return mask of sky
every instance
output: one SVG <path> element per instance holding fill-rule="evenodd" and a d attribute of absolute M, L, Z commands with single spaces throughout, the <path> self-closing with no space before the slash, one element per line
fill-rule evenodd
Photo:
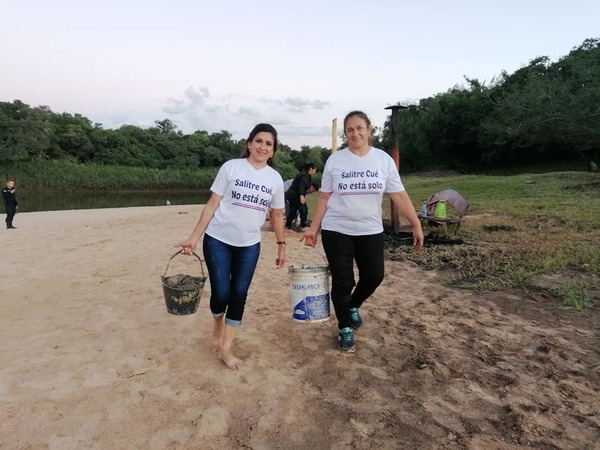
<path fill-rule="evenodd" d="M 138 0 L 0 0 L 0 101 L 20 100 L 32 106 L 47 105 L 53 112 L 79 113 L 108 129 L 130 124 L 145 127 L 153 126 L 155 120 L 170 119 L 183 133 L 229 131 L 235 140 L 245 138 L 256 123 L 269 122 L 277 128 L 280 142 L 298 150 L 302 145 L 331 147 L 332 119 L 338 118 L 338 135 L 345 115 L 352 110 L 366 111 L 375 126 L 382 127 L 389 112 L 384 107 L 399 102 L 415 102 L 464 83 L 464 75 L 488 83 L 503 71 L 512 73 L 537 56 L 548 56 L 554 62 L 587 38 L 600 37 L 600 0 L 505 0 L 499 3 L 480 0 L 319 0 L 172 0 L 168 1 Z"/>

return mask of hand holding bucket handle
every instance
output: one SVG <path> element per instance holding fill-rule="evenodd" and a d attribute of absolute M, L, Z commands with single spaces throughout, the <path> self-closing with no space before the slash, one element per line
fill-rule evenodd
<path fill-rule="evenodd" d="M 184 252 L 184 249 L 181 249 L 171 256 L 168 263 L 164 273 L 163 278 L 165 277 L 172 259 L 183 252 Z M 204 272 L 203 264 L 203 260 L 193 251 L 190 250 L 192 255 L 196 257 L 199 260 L 201 268 L 202 276 L 204 278 L 206 278 Z"/>

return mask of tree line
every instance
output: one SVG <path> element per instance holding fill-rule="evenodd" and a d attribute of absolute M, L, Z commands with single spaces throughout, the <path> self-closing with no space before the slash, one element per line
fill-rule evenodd
<path fill-rule="evenodd" d="M 245 148 L 245 140 L 234 140 L 227 130 L 211 133 L 199 130 L 189 134 L 182 133 L 170 119 L 156 120 L 153 127 L 143 128 L 132 125 L 124 125 L 116 129 L 104 129 L 101 124 L 93 123 L 81 114 L 55 113 L 47 106 L 32 107 L 18 100 L 11 102 L 0 102 L 0 164 L 6 165 L 53 160 L 68 160 L 81 164 L 87 164 L 155 169 L 174 169 L 187 170 L 197 168 L 215 168 L 232 158 L 239 157 Z M 285 178 L 291 178 L 309 161 L 314 162 L 321 171 L 331 150 L 320 147 L 302 146 L 298 152 L 283 144 L 279 144 L 275 158 L 275 165 Z"/>
<path fill-rule="evenodd" d="M 600 37 L 587 40 L 554 63 L 546 56 L 537 57 L 511 74 L 504 72 L 488 83 L 465 77 L 465 84 L 414 103 L 399 102 L 400 107 L 373 136 L 373 145 L 389 150 L 397 142 L 401 155 L 402 172 L 416 172 L 434 168 L 466 171 L 536 163 L 598 160 L 600 156 Z M 127 124 L 115 129 L 107 129 L 79 114 L 55 113 L 47 106 L 32 107 L 18 100 L 0 103 L 0 166 L 15 163 L 66 159 L 76 163 L 156 169 L 175 169 L 214 168 L 231 158 L 239 156 L 244 148 L 244 140 L 234 140 L 228 130 L 212 133 L 199 130 L 189 134 L 182 133 L 170 119 L 158 120 L 149 129 Z M 293 177 L 309 161 L 315 163 L 320 173 L 331 150 L 326 148 L 302 146 L 298 152 L 281 143 L 275 158 L 275 165 L 285 179 Z"/>
<path fill-rule="evenodd" d="M 462 171 L 537 163 L 598 160 L 600 156 L 600 38 L 586 40 L 555 63 L 545 56 L 537 57 L 510 75 L 504 71 L 498 77 L 487 84 L 478 80 L 465 77 L 466 84 L 428 98 L 420 99 L 417 104 L 397 103 L 401 107 L 394 115 L 389 117 L 377 138 L 385 148 L 391 148 L 396 141 L 401 153 L 402 168 L 406 171 L 419 171 L 435 167 Z"/>

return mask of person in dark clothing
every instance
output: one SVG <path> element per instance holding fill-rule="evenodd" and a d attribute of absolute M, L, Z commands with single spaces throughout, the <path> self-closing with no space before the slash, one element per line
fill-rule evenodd
<path fill-rule="evenodd" d="M 308 216 L 308 205 L 306 201 L 303 204 L 301 203 L 298 209 L 299 216 L 302 218 L 302 217 L 307 218 Z M 308 194 L 312 193 L 320 191 L 319 190 L 319 184 L 314 182 L 312 182 L 310 188 L 309 186 Z M 303 223 L 301 218 L 301 223 L 305 224 L 300 226 L 303 228 L 307 227 L 310 225 L 310 221 L 306 219 Z"/>
<path fill-rule="evenodd" d="M 6 219 L 6 223 L 7 229 L 14 229 L 17 228 L 13 226 L 13 219 L 16 213 L 18 203 L 16 197 L 15 193 L 16 189 L 14 180 L 8 180 L 5 187 L 2 190 L 2 196 L 4 200 L 6 213 L 7 215 Z"/>
<path fill-rule="evenodd" d="M 305 166 L 303 171 L 297 174 L 288 190 L 286 191 L 285 196 L 286 201 L 289 202 L 289 213 L 286 219 L 286 229 L 292 229 L 292 224 L 297 213 L 300 212 L 300 227 L 304 228 L 308 226 L 308 209 L 306 206 L 306 195 L 308 194 L 311 187 L 311 176 L 315 174 L 317 170 L 315 163 L 307 163 Z"/>

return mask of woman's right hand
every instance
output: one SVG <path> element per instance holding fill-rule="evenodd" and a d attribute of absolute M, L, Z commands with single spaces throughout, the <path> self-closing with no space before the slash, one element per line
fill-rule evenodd
<path fill-rule="evenodd" d="M 197 242 L 196 242 L 192 239 L 188 238 L 187 240 L 181 242 L 174 245 L 174 247 L 178 247 L 177 248 L 181 247 L 182 249 L 182 254 L 187 255 L 191 255 L 194 250 L 196 249 L 196 246 Z"/>

